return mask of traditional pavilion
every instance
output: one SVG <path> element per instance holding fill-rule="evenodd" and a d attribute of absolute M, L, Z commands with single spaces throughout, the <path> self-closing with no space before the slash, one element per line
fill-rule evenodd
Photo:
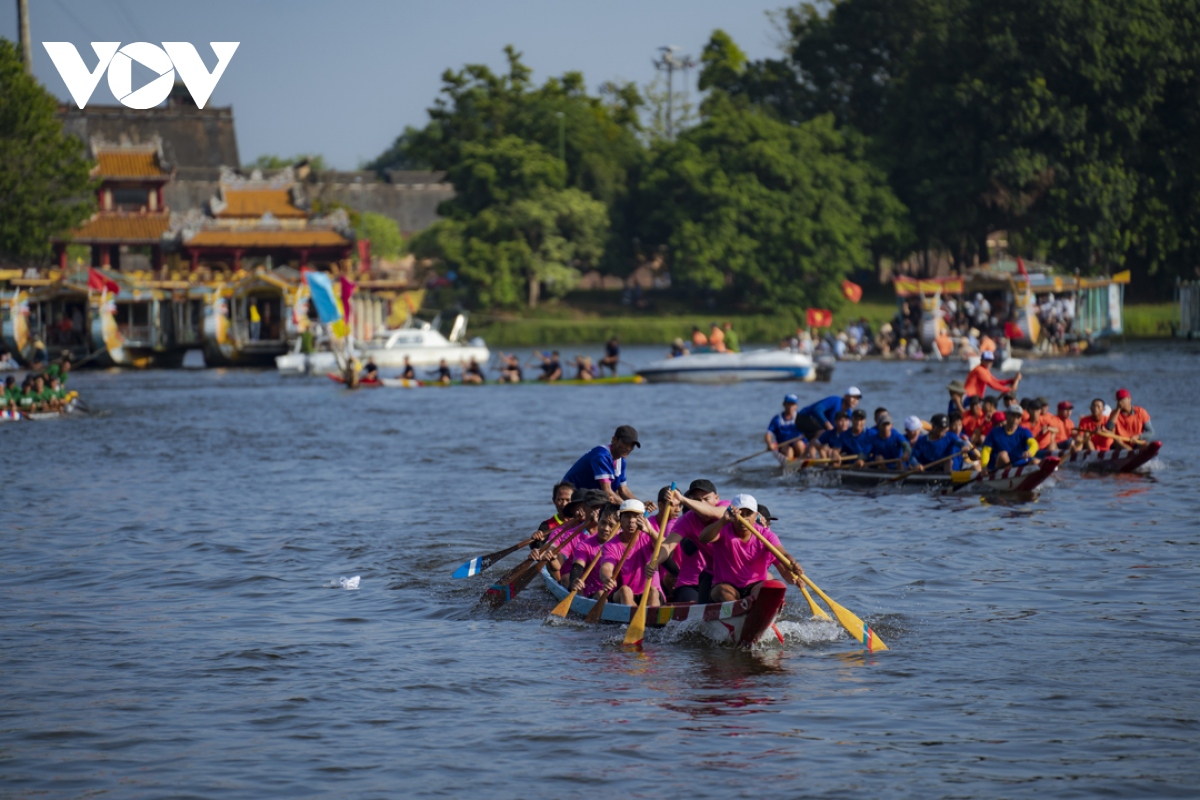
<path fill-rule="evenodd" d="M 156 137 L 147 143 L 110 143 L 94 137 L 88 144 L 96 163 L 90 174 L 101 182 L 97 191 L 97 210 L 87 222 L 64 238 L 54 241 L 54 251 L 58 267 L 65 272 L 67 268 L 67 246 L 72 243 L 91 246 L 91 266 L 121 269 L 122 255 L 141 250 L 154 270 L 163 270 L 164 233 L 169 229 L 170 214 L 164 202 L 163 188 L 174 177 L 174 169 L 164 161 L 161 140 Z"/>
<path fill-rule="evenodd" d="M 314 215 L 300 183 L 288 167 L 266 180 L 257 170 L 248 179 L 227 169 L 222 171 L 218 191 L 208 202 L 204 210 L 195 209 L 172 218 L 171 231 L 177 235 L 182 255 L 190 262 L 191 273 L 195 273 L 201 266 L 223 268 L 235 273 L 243 268 L 243 259 L 269 259 L 275 267 L 287 265 L 299 269 L 337 263 L 350 257 L 353 245 L 348 216 L 341 209 L 325 215 Z"/>

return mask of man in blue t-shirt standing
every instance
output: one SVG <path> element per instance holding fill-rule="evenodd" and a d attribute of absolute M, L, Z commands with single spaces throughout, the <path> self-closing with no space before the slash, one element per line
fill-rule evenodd
<path fill-rule="evenodd" d="M 783 410 L 772 419 L 765 435 L 766 446 L 784 461 L 802 456 L 807 445 L 805 437 L 797 427 L 798 396 L 789 393 L 783 400 Z"/>
<path fill-rule="evenodd" d="M 610 502 L 618 504 L 627 499 L 636 499 L 628 487 L 626 473 L 626 460 L 635 447 L 640 448 L 637 431 L 630 425 L 621 425 L 616 430 L 609 445 L 598 445 L 579 458 L 562 479 L 562 482 L 570 483 L 580 490 L 597 489 L 608 495 Z"/>
<path fill-rule="evenodd" d="M 835 416 L 840 410 L 850 414 L 858 404 L 862 397 L 861 391 L 856 387 L 851 386 L 843 396 L 829 396 L 798 411 L 797 428 L 809 439 L 815 438 L 825 431 L 835 429 Z"/>

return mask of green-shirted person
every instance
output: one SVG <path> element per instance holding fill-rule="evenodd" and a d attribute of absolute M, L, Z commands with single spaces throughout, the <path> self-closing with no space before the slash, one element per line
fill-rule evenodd
<path fill-rule="evenodd" d="M 740 344 L 739 337 L 733 329 L 731 323 L 727 321 L 723 324 L 724 334 L 724 341 L 726 350 L 732 352 L 740 352 Z"/>
<path fill-rule="evenodd" d="M 17 401 L 18 409 L 21 413 L 27 414 L 36 410 L 35 405 L 35 398 L 33 388 L 33 381 L 27 380 L 23 383 L 21 393 Z"/>
<path fill-rule="evenodd" d="M 46 391 L 50 397 L 50 403 L 56 410 L 60 410 L 64 408 L 66 404 L 67 391 L 60 383 L 57 377 L 51 377 Z"/>
<path fill-rule="evenodd" d="M 11 375 L 6 377 L 3 391 L 0 394 L 0 407 L 14 413 L 17 409 L 21 390 L 16 385 L 15 377 Z"/>
<path fill-rule="evenodd" d="M 59 360 L 50 364 L 47 368 L 45 372 L 47 379 L 58 378 L 61 385 L 65 388 L 67 380 L 71 367 L 71 357 L 69 351 L 63 350 Z"/>

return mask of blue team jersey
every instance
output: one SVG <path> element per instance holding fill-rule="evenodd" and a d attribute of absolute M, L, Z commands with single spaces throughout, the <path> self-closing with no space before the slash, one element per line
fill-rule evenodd
<path fill-rule="evenodd" d="M 819 435 L 816 441 L 821 444 L 837 449 L 841 448 L 842 439 L 843 435 L 848 434 L 849 430 L 840 432 L 835 429 L 833 430 L 826 430 Z"/>
<path fill-rule="evenodd" d="M 870 447 L 869 442 L 869 433 L 865 430 L 856 436 L 850 428 L 840 434 L 839 439 L 840 450 L 843 454 L 860 456 L 865 457 L 869 451 Z"/>
<path fill-rule="evenodd" d="M 835 415 L 841 410 L 842 404 L 842 398 L 839 396 L 830 396 L 800 410 L 798 415 L 810 416 L 818 419 L 823 423 L 833 424 Z"/>
<path fill-rule="evenodd" d="M 796 426 L 798 415 L 794 416 L 791 421 L 785 421 L 781 412 L 775 416 L 771 421 L 767 429 L 774 437 L 777 444 L 781 444 L 792 440 L 799 437 L 803 442 L 804 438 Z"/>
<path fill-rule="evenodd" d="M 622 458 L 614 460 L 609 445 L 599 445 L 577 460 L 561 481 L 570 483 L 578 489 L 601 489 L 600 481 L 609 481 L 613 492 L 626 483 L 626 459 Z"/>
<path fill-rule="evenodd" d="M 1024 426 L 1018 426 L 1014 434 L 1007 434 L 1002 426 L 998 425 L 991 430 L 983 442 L 983 446 L 992 448 L 991 458 L 986 468 L 991 469 L 995 468 L 998 452 L 1003 451 L 1008 453 L 1013 466 L 1025 463 L 1028 444 L 1029 440 L 1034 438 L 1030 430 Z"/>
<path fill-rule="evenodd" d="M 923 434 L 913 447 L 912 452 L 913 457 L 917 463 L 925 465 L 935 462 L 961 451 L 964 442 L 957 434 L 948 431 L 939 440 L 934 440 Z"/>
<path fill-rule="evenodd" d="M 907 458 L 912 451 L 905 437 L 894 430 L 886 439 L 877 431 L 868 438 L 868 458 L 882 457 L 885 461 L 894 459 Z"/>

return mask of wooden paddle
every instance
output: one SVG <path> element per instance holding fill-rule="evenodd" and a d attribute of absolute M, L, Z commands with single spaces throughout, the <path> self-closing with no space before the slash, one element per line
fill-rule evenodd
<path fill-rule="evenodd" d="M 451 576 L 454 580 L 469 577 L 480 573 L 497 561 L 517 550 L 534 542 L 534 538 L 529 538 L 505 549 L 469 560 L 458 567 Z"/>
<path fill-rule="evenodd" d="M 598 623 L 601 619 L 603 611 L 612 592 L 603 592 L 600 598 L 584 620 L 589 623 Z M 614 579 L 619 579 L 620 572 L 632 550 L 633 541 L 627 544 L 623 553 L 613 572 Z"/>
<path fill-rule="evenodd" d="M 623 642 L 623 646 L 635 647 L 640 645 L 644 637 L 648 599 L 654 577 L 653 572 L 645 581 L 640 600 L 628 627 Z M 653 565 L 657 564 L 661 546 L 666 534 L 665 528 L 670 516 L 671 499 L 678 486 L 673 480 L 667 499 L 659 513 L 658 526 L 652 557 L 648 564 Z"/>
<path fill-rule="evenodd" d="M 811 612 L 815 618 L 824 621 L 832 621 L 832 618 L 821 608 L 814 601 L 806 586 L 802 585 L 800 587 L 803 594 L 810 607 Z"/>
<path fill-rule="evenodd" d="M 577 590 L 572 589 L 565 599 L 559 602 L 551 612 L 551 615 L 565 618 L 577 594 Z M 585 584 L 593 570 L 599 563 L 604 552 L 604 548 L 602 545 L 598 550 L 596 554 L 587 566 L 580 579 Z"/>
<path fill-rule="evenodd" d="M 497 607 L 509 601 L 521 591 L 543 567 L 535 552 L 486 590 L 482 599 Z M 586 530 L 586 522 L 581 522 L 562 532 L 558 539 L 558 545 L 550 551 L 552 556 L 561 552 L 563 548 L 577 537 L 581 531 Z"/>
<path fill-rule="evenodd" d="M 855 638 L 861 641 L 871 652 L 888 649 L 885 643 L 859 618 L 851 612 L 835 602 L 818 587 L 802 572 L 797 573 L 793 572 L 793 576 L 802 581 L 822 598 L 833 612 L 842 626 Z M 790 573 L 791 562 L 782 552 L 753 526 L 736 514 L 733 517 L 735 522 L 749 529 L 770 550 L 777 560 L 777 567 L 781 569 L 787 568 Z"/>
<path fill-rule="evenodd" d="M 1140 446 L 1143 442 L 1130 438 L 1117 435 L 1103 428 L 1095 430 L 1094 434 L 1115 440 L 1134 447 Z"/>
<path fill-rule="evenodd" d="M 769 452 L 773 452 L 769 447 L 765 449 L 731 463 L 729 467 L 735 466 Z M 777 449 L 791 444 L 804 438 L 802 435 L 777 445 Z"/>
<path fill-rule="evenodd" d="M 926 471 L 930 468 L 942 465 L 962 455 L 964 451 L 959 451 L 948 456 L 925 465 L 923 470 L 913 469 L 909 470 L 884 482 L 889 483 L 900 481 L 918 472 Z"/>

